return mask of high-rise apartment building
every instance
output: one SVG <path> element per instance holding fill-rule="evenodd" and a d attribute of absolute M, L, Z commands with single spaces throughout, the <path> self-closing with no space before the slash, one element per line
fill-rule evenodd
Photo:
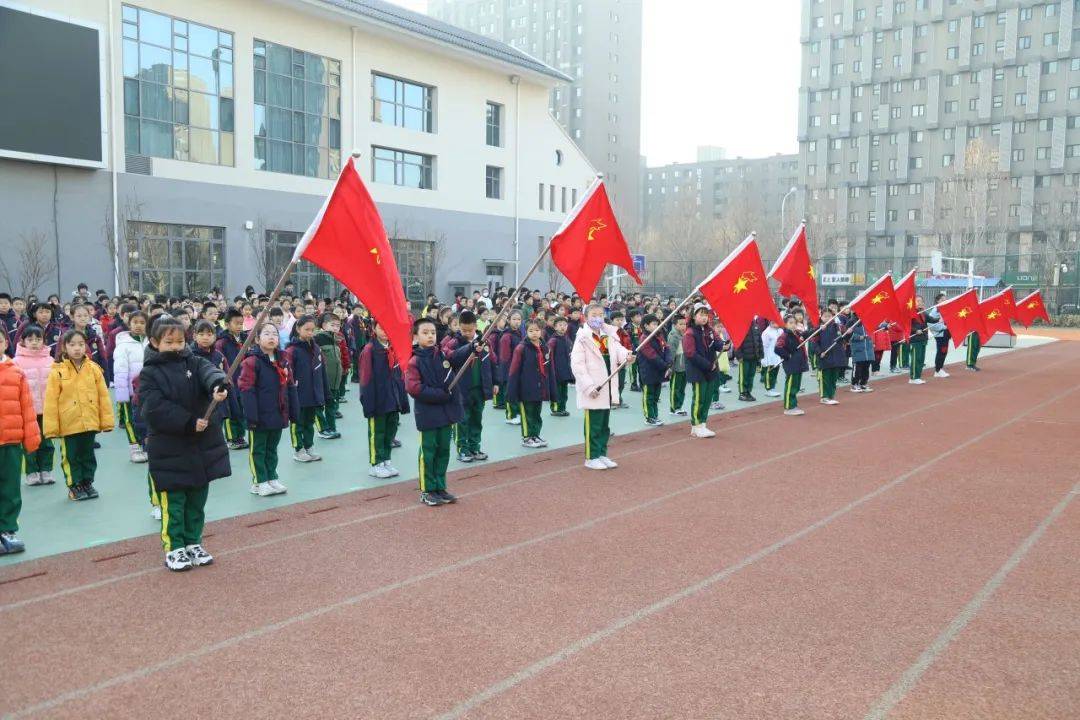
<path fill-rule="evenodd" d="M 429 15 L 457 26 L 499 40 L 550 65 L 575 79 L 570 85 L 556 87 L 551 94 L 551 110 L 596 169 L 605 173 L 605 181 L 623 229 L 632 244 L 640 221 L 640 134 L 642 10 L 640 0 L 429 0 Z"/>
<path fill-rule="evenodd" d="M 800 165 L 816 252 L 824 259 L 824 272 L 874 273 L 907 270 L 937 246 L 954 256 L 987 256 L 982 269 L 1009 279 L 1024 276 L 1032 282 L 1053 282 L 1060 270 L 1062 254 L 1072 252 L 1067 268 L 1075 271 L 1080 204 L 1080 1 L 990 0 L 802 0 L 802 69 L 799 110 Z"/>

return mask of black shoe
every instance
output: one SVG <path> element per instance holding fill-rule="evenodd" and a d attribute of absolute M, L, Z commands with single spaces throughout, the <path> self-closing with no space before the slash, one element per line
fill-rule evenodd
<path fill-rule="evenodd" d="M 569 417 L 570 413 L 567 411 L 554 411 L 550 414 L 554 417 Z"/>
<path fill-rule="evenodd" d="M 441 505 L 446 503 L 435 493 L 427 492 L 420 493 L 420 503 L 433 507 Z"/>
<path fill-rule="evenodd" d="M 636 392 L 641 392 L 642 390 L 641 386 L 639 384 L 635 383 L 631 385 L 631 391 Z"/>
<path fill-rule="evenodd" d="M 99 494 L 92 484 L 93 483 L 87 483 L 84 485 L 84 489 L 87 499 L 95 499 L 99 497 Z"/>
<path fill-rule="evenodd" d="M 451 504 L 456 503 L 457 499 L 456 497 L 445 490 L 435 492 L 445 504 Z"/>
<path fill-rule="evenodd" d="M 478 451 L 471 454 L 472 460 L 477 461 L 484 461 L 488 460 L 488 455 L 482 451 Z"/>
<path fill-rule="evenodd" d="M 85 488 L 81 483 L 68 488 L 68 494 L 70 499 L 76 501 L 82 501 L 88 499 Z"/>
<path fill-rule="evenodd" d="M 494 404 L 492 409 L 499 410 L 505 410 L 505 404 Z"/>
<path fill-rule="evenodd" d="M 391 445 L 392 448 L 398 448 L 402 447 L 402 445 L 401 441 L 396 438 L 392 440 Z"/>
<path fill-rule="evenodd" d="M 458 461 L 464 463 L 470 463 L 474 461 L 474 456 L 467 452 L 459 452 L 457 456 Z"/>
<path fill-rule="evenodd" d="M 738 397 L 739 401 L 748 402 L 752 401 L 752 397 L 747 393 L 740 393 Z"/>
<path fill-rule="evenodd" d="M 95 441 L 93 444 L 93 448 L 96 449 L 101 449 L 101 445 L 99 442 Z"/>
<path fill-rule="evenodd" d="M 336 401 L 340 404 L 347 404 L 348 402 L 347 398 L 345 397 L 341 397 Z"/>
<path fill-rule="evenodd" d="M 344 416 L 343 415 L 340 411 L 336 411 L 335 414 L 335 418 L 338 419 L 343 419 Z"/>

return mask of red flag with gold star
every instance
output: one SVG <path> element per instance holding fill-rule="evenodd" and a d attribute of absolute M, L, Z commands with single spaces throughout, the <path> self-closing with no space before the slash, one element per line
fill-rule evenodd
<path fill-rule="evenodd" d="M 1026 327 L 1031 327 L 1035 320 L 1041 319 L 1048 323 L 1052 322 L 1051 321 L 1047 311 L 1039 290 L 1036 290 L 1017 302 L 1015 315 L 1017 320 Z"/>
<path fill-rule="evenodd" d="M 635 271 L 627 243 L 616 220 L 602 181 L 597 180 L 584 196 L 551 239 L 551 260 L 584 300 L 590 299 L 608 263 L 624 268 L 639 285 L 643 283 Z"/>
<path fill-rule="evenodd" d="M 896 298 L 896 290 L 893 285 L 891 273 L 887 273 L 866 289 L 849 304 L 868 331 L 873 333 L 882 323 L 895 322 L 901 322 L 902 317 L 909 313 L 901 311 Z"/>
<path fill-rule="evenodd" d="M 895 284 L 896 299 L 901 312 L 897 322 L 903 330 L 905 339 L 910 334 L 912 319 L 916 313 L 915 299 L 916 295 L 916 270 L 912 270 Z"/>
<path fill-rule="evenodd" d="M 354 157 L 350 157 L 344 165 L 334 188 L 317 216 L 297 246 L 293 259 L 310 261 L 333 276 L 354 294 L 383 328 L 403 368 L 412 353 L 412 323 L 407 302 L 391 245 L 377 208 L 362 180 Z"/>
<path fill-rule="evenodd" d="M 734 346 L 740 346 L 755 317 L 763 317 L 783 324 L 770 290 L 755 238 L 752 234 L 744 240 L 714 271 L 698 288 L 726 328 Z"/>
<path fill-rule="evenodd" d="M 970 289 L 956 297 L 941 303 L 936 306 L 951 336 L 954 347 L 959 347 L 971 332 L 978 332 L 981 338 L 985 333 L 976 289 Z"/>
<path fill-rule="evenodd" d="M 807 240 L 805 222 L 796 231 L 780 255 L 769 273 L 769 277 L 780 281 L 779 291 L 781 295 L 798 297 L 803 303 L 812 321 L 816 323 L 820 315 L 815 269 L 812 265 Z"/>
<path fill-rule="evenodd" d="M 1011 319 L 1015 311 L 1015 301 L 1012 296 L 1012 288 L 1006 289 L 988 298 L 980 303 L 980 312 L 982 316 L 984 328 L 980 335 L 980 340 L 984 344 L 997 332 L 1015 335 L 1011 325 Z"/>

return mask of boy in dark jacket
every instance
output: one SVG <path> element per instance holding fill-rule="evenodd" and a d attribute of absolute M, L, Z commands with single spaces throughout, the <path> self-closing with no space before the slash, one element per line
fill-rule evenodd
<path fill-rule="evenodd" d="M 240 351 L 247 335 L 243 332 L 244 316 L 240 310 L 231 307 L 225 314 L 225 329 L 219 333 L 215 348 L 225 359 L 226 367 L 230 367 Z M 239 394 L 233 393 L 229 398 L 228 416 L 224 425 L 229 450 L 247 449 L 245 415 Z M 230 381 L 235 384 L 239 375 L 239 366 Z"/>
<path fill-rule="evenodd" d="M 775 352 L 781 358 L 786 378 L 785 380 L 783 398 L 785 415 L 798 416 L 806 413 L 798 407 L 797 396 L 801 388 L 802 375 L 810 369 L 806 349 L 800 346 L 808 335 L 807 328 L 798 324 L 797 318 L 792 313 L 785 316 L 785 328 L 777 340 Z"/>
<path fill-rule="evenodd" d="M 507 380 L 507 402 L 519 405 L 521 418 L 522 444 L 525 448 L 535 449 L 546 447 L 548 443 L 539 436 L 542 431 L 542 403 L 550 398 L 549 363 L 547 348 L 542 341 L 542 327 L 538 320 L 533 319 L 528 321 L 526 329 L 526 340 L 517 346 L 512 358 Z"/>
<path fill-rule="evenodd" d="M 269 496 L 286 492 L 287 488 L 277 480 L 278 448 L 283 430 L 298 416 L 299 404 L 294 380 L 288 361 L 280 350 L 278 329 L 272 323 L 266 323 L 257 329 L 257 347 L 252 348 L 242 362 L 237 391 L 242 395 L 248 430 L 249 448 L 249 463 L 252 473 L 251 494 Z"/>
<path fill-rule="evenodd" d="M 637 364 L 640 368 L 638 372 L 643 394 L 643 408 L 646 423 L 651 426 L 659 426 L 664 424 L 659 418 L 658 404 L 663 383 L 667 377 L 672 364 L 671 352 L 662 333 L 657 333 L 648 343 L 641 348 Z M 651 314 L 644 317 L 643 321 L 644 337 L 658 328 L 660 320 Z"/>
<path fill-rule="evenodd" d="M 925 364 L 925 357 L 928 338 L 928 325 L 922 296 L 915 296 L 915 310 L 911 322 L 911 329 L 909 337 L 910 355 L 910 375 L 909 384 L 926 384 L 922 378 L 922 374 Z"/>
<path fill-rule="evenodd" d="M 502 338 L 507 333 L 507 320 L 506 316 L 500 316 L 494 328 L 488 335 L 487 341 L 489 349 L 495 388 L 493 400 L 493 409 L 506 411 L 505 391 L 505 382 L 502 376 L 502 366 L 499 354 Z"/>
<path fill-rule="evenodd" d="M 453 426 L 463 420 L 463 407 L 459 388 L 448 389 L 456 368 L 463 366 L 469 354 L 481 351 L 478 343 L 460 348 L 450 357 L 445 357 L 437 346 L 437 334 L 435 322 L 429 318 L 421 318 L 414 323 L 415 346 L 405 373 L 405 385 L 407 393 L 415 399 L 414 415 L 417 428 L 420 434 L 419 469 L 420 502 L 431 507 L 456 502 L 456 497 L 446 491 L 446 472 L 449 461 Z"/>
<path fill-rule="evenodd" d="M 759 365 L 764 356 L 764 349 L 762 339 L 762 329 L 759 323 L 752 321 L 744 340 L 734 354 L 739 361 L 739 400 L 745 402 L 753 402 L 757 400 L 752 394 L 754 380 Z"/>
<path fill-rule="evenodd" d="M 555 318 L 553 325 L 554 333 L 548 342 L 548 352 L 550 360 L 550 377 L 551 415 L 555 417 L 567 417 L 571 414 L 567 411 L 568 389 L 569 382 L 573 380 L 573 375 L 570 360 L 573 338 L 568 335 L 568 320 L 564 317 L 560 316 Z"/>
<path fill-rule="evenodd" d="M 384 479 L 399 475 L 399 471 L 391 464 L 391 452 L 400 421 L 400 415 L 409 413 L 409 403 L 404 384 L 403 371 L 381 325 L 375 324 L 373 338 L 361 351 L 357 361 L 359 367 L 360 399 L 364 415 L 368 422 L 369 474 L 374 477 Z"/>
<path fill-rule="evenodd" d="M 687 381 L 692 387 L 691 422 L 692 426 L 691 435 L 697 438 L 710 438 L 716 435 L 706 425 L 713 385 L 717 377 L 717 353 L 724 351 L 724 342 L 715 335 L 710 323 L 711 312 L 705 305 L 699 305 L 694 309 L 692 326 L 683 337 L 683 346 L 686 369 Z"/>
<path fill-rule="evenodd" d="M 497 352 L 498 364 L 498 376 L 494 381 L 505 391 L 507 386 L 508 374 L 514 351 L 522 340 L 521 327 L 523 320 L 522 312 L 518 310 L 512 310 L 509 315 L 508 324 L 501 336 Z M 513 425 L 520 425 L 521 420 L 517 403 L 509 402 L 503 397 L 505 407 L 506 423 Z"/>
<path fill-rule="evenodd" d="M 146 439 L 149 464 L 162 511 L 161 532 L 166 566 L 175 572 L 213 563 L 213 558 L 202 546 L 202 533 L 205 521 L 205 506 L 210 481 L 231 475 L 228 450 L 220 427 L 220 417 L 216 412 L 208 422 L 204 417 L 212 399 L 222 403 L 228 398 L 226 374 L 187 348 L 184 327 L 174 318 L 161 318 L 154 324 L 151 339 L 157 351 L 148 355 L 139 377 L 140 409 L 149 432 Z"/>
<path fill-rule="evenodd" d="M 463 400 L 463 418 L 456 428 L 458 460 L 465 463 L 488 460 L 488 456 L 480 449 L 483 426 L 483 414 L 487 401 L 493 398 L 495 389 L 490 352 L 485 348 L 484 354 L 472 362 L 459 383 L 460 390 Z M 441 348 L 444 356 L 451 356 L 460 348 L 474 343 L 478 340 L 476 315 L 465 309 L 458 318 L 459 331 L 444 338 Z"/>
<path fill-rule="evenodd" d="M 336 420 L 338 412 L 337 392 L 344 374 L 340 349 L 337 340 L 337 334 L 340 329 L 340 319 L 332 313 L 324 313 L 320 319 L 320 330 L 314 335 L 314 341 L 321 351 L 324 359 L 327 385 L 327 391 L 324 405 L 316 409 L 315 421 L 319 437 L 327 440 L 338 439 L 342 434 L 336 430 Z"/>
<path fill-rule="evenodd" d="M 835 398 L 837 380 L 842 369 L 847 367 L 847 353 L 841 338 L 843 331 L 843 325 L 836 321 L 831 310 L 827 308 L 821 314 L 821 330 L 812 342 L 812 349 L 818 356 L 818 378 L 820 402 L 826 405 L 835 405 L 840 404 Z"/>
<path fill-rule="evenodd" d="M 285 353 L 292 371 L 299 403 L 297 420 L 290 427 L 294 461 L 302 463 L 321 461 L 321 456 L 313 452 L 316 413 L 325 404 L 330 393 L 326 375 L 325 361 L 318 345 L 314 343 L 315 319 L 307 314 L 298 320 L 292 330 L 290 343 Z"/>

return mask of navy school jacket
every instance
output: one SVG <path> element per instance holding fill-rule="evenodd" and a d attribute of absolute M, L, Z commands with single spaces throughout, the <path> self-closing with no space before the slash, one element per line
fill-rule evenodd
<path fill-rule="evenodd" d="M 538 345 L 526 340 L 516 347 L 510 364 L 507 383 L 507 401 L 513 403 L 547 401 L 550 397 L 549 360 L 547 347 L 543 344 Z"/>
<path fill-rule="evenodd" d="M 395 412 L 407 414 L 410 410 L 408 396 L 405 391 L 404 376 L 401 366 L 395 360 L 393 368 L 390 364 L 388 348 L 384 347 L 375 337 L 361 350 L 358 360 L 359 365 L 360 399 L 365 418 L 371 418 Z"/>
<path fill-rule="evenodd" d="M 925 345 L 927 343 L 928 329 L 928 324 L 926 320 L 926 310 L 913 313 L 913 317 L 911 323 L 910 344 L 921 344 Z"/>
<path fill-rule="evenodd" d="M 258 347 L 252 347 L 242 362 L 237 387 L 241 396 L 245 417 L 250 428 L 260 430 L 283 429 L 299 417 L 299 403 L 294 379 L 287 357 L 279 350 L 276 354 L 276 362 L 272 363 L 269 357 Z"/>
<path fill-rule="evenodd" d="M 825 369 L 846 368 L 848 363 L 847 354 L 844 342 L 834 343 L 843 333 L 843 327 L 835 322 L 829 321 L 811 343 L 813 350 L 819 355 L 819 368 Z"/>
<path fill-rule="evenodd" d="M 451 391 L 447 389 L 456 370 L 461 367 L 472 350 L 471 346 L 462 347 L 450 356 L 444 356 L 439 347 L 425 348 L 415 346 L 405 372 L 405 387 L 408 394 L 414 398 L 414 415 L 416 426 L 419 431 L 431 430 L 459 423 L 464 417 L 460 386 L 456 387 Z"/>
<path fill-rule="evenodd" d="M 492 357 L 490 351 L 478 357 L 464 374 L 459 384 L 464 398 L 469 398 L 474 388 L 474 374 L 478 371 L 481 389 L 484 400 L 491 400 L 494 395 L 494 374 Z M 440 345 L 444 356 L 450 356 L 460 349 L 471 345 L 460 332 L 447 336 Z"/>
<path fill-rule="evenodd" d="M 783 333 L 778 337 L 775 349 L 776 354 L 783 360 L 782 364 L 786 375 L 809 372 L 809 365 L 806 346 L 799 348 L 807 333 L 800 333 L 784 328 Z"/>
<path fill-rule="evenodd" d="M 326 398 L 330 396 L 326 375 L 324 358 L 321 349 L 313 340 L 306 342 L 297 339 L 290 343 L 285 352 L 294 374 L 300 408 L 320 407 L 325 404 Z"/>
<path fill-rule="evenodd" d="M 644 385 L 658 385 L 664 382 L 665 376 L 672 363 L 672 353 L 662 333 L 658 333 L 655 337 L 642 347 L 637 360 L 640 382 Z"/>
<path fill-rule="evenodd" d="M 205 351 L 200 348 L 197 343 L 191 342 L 189 347 L 193 355 L 205 359 L 214 367 L 220 370 L 223 374 L 227 372 L 228 366 L 222 354 L 212 347 Z M 236 396 L 236 407 L 239 408 L 239 393 L 236 389 L 235 383 L 231 383 L 229 389 L 229 399 L 225 402 L 218 405 L 215 411 L 215 416 L 220 416 L 220 419 L 235 417 L 242 417 L 242 411 L 234 415 L 232 411 L 233 406 L 232 397 Z"/>
<path fill-rule="evenodd" d="M 498 360 L 498 372 L 496 380 L 501 384 L 505 384 L 508 379 L 508 374 L 514 351 L 523 339 L 520 333 L 507 326 L 504 330 L 500 340 L 497 354 Z"/>
<path fill-rule="evenodd" d="M 724 350 L 724 343 L 714 332 L 710 326 L 701 326 L 694 324 L 684 335 L 682 340 L 686 367 L 686 379 L 688 383 L 712 382 L 716 377 L 716 354 Z"/>
<path fill-rule="evenodd" d="M 547 343 L 550 365 L 549 375 L 553 383 L 567 383 L 574 380 L 570 359 L 573 342 L 573 336 L 567 335 L 553 335 Z"/>

